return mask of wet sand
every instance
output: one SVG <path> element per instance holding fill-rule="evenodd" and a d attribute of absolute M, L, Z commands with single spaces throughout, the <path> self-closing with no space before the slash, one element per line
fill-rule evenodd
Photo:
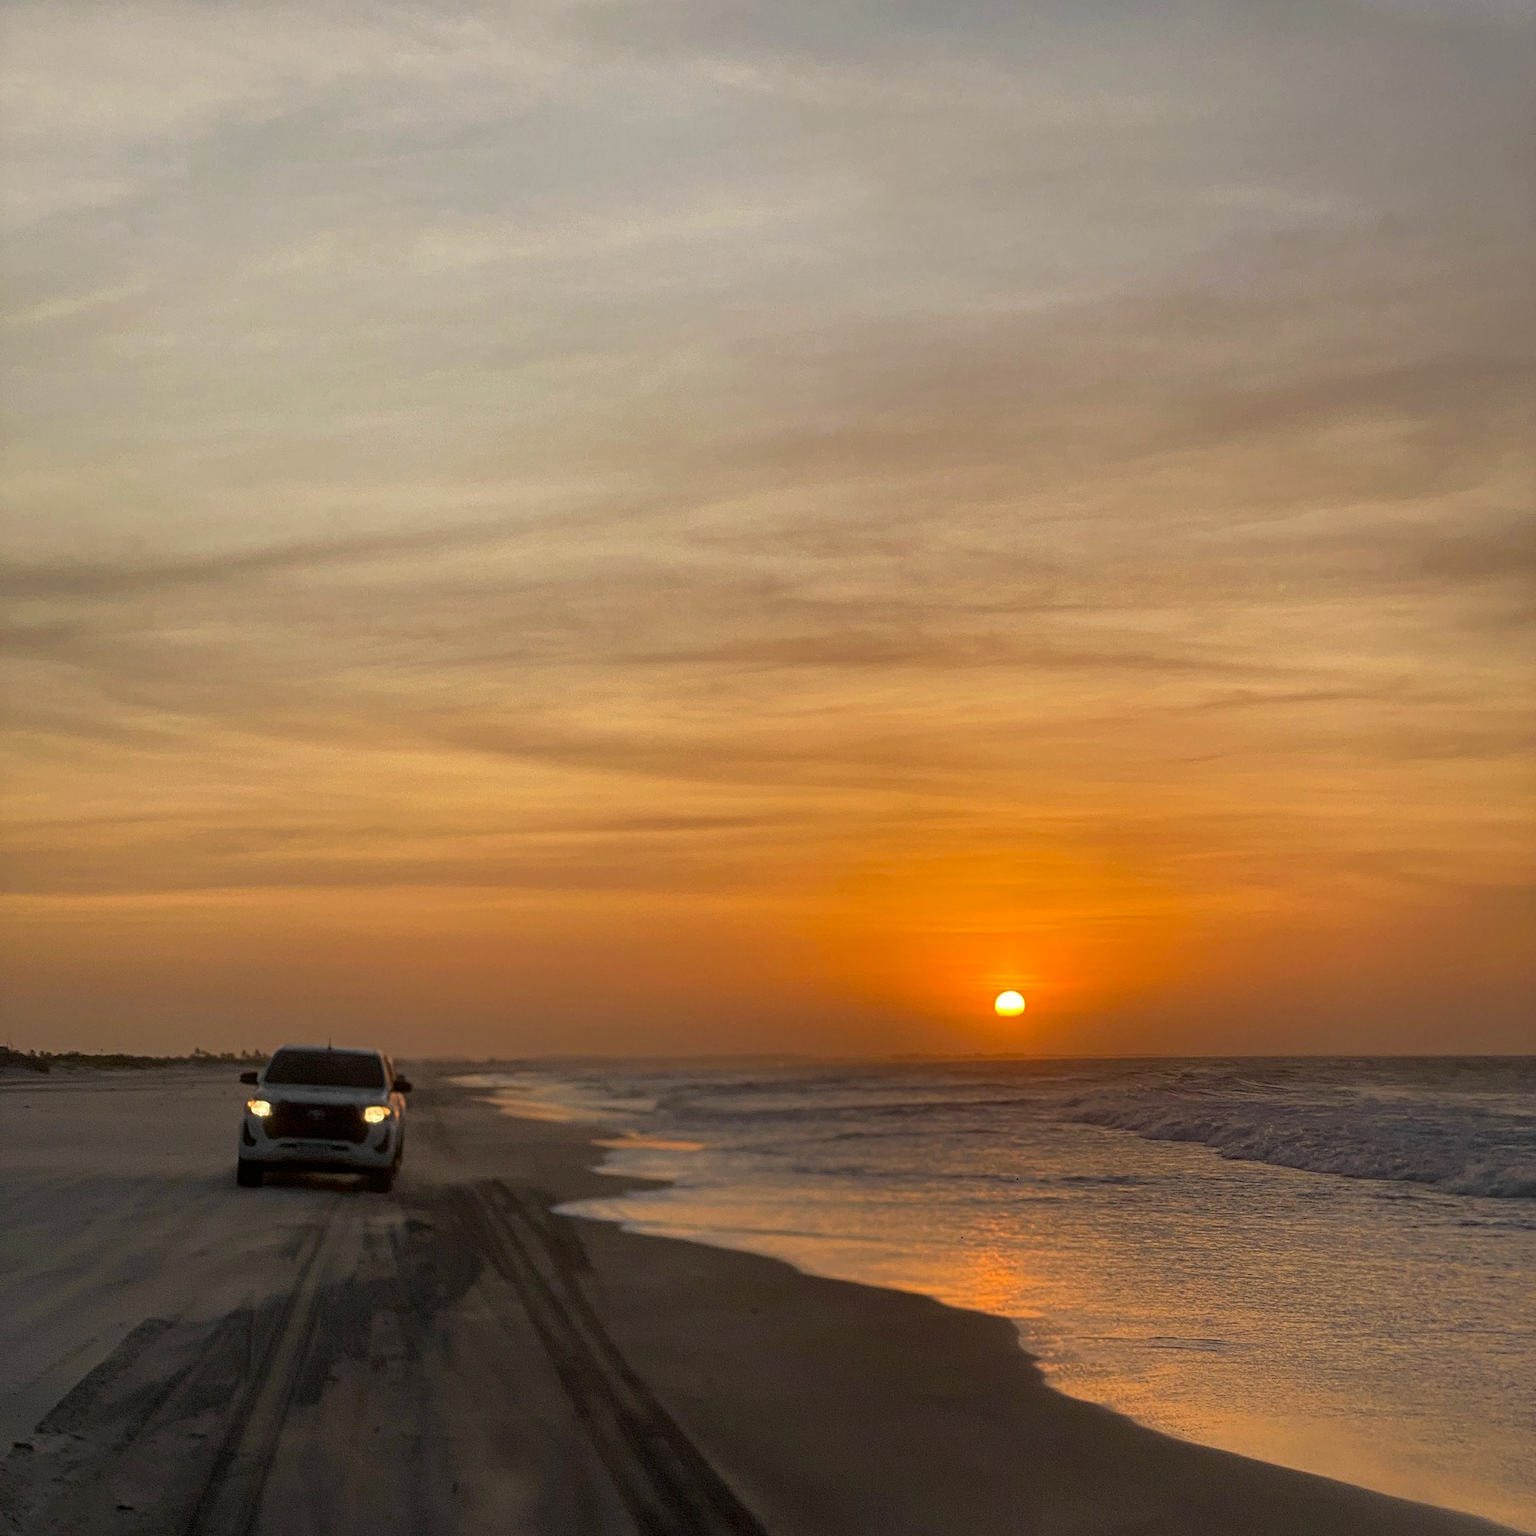
<path fill-rule="evenodd" d="M 405 1167 L 392 1196 L 365 1194 L 351 1180 L 297 1175 L 252 1192 L 233 1185 L 234 1141 L 242 1090 L 229 1069 L 0 1079 L 0 1488 L 0 1524 L 6 1531 L 125 1536 L 346 1536 L 400 1532 L 623 1536 L 1318 1536 L 1489 1536 L 1498 1526 L 1168 1439 L 1047 1388 L 1004 1320 L 944 1307 L 921 1297 L 805 1276 L 778 1262 L 553 1215 L 551 1205 L 623 1186 L 589 1170 L 595 1156 L 581 1128 L 509 1119 L 445 1080 L 444 1069 L 416 1068 Z"/>

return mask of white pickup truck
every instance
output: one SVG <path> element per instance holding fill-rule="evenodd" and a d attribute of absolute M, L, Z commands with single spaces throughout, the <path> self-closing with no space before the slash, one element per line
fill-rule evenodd
<path fill-rule="evenodd" d="M 237 1181 L 241 1187 L 260 1187 L 268 1170 L 279 1169 L 361 1173 L 372 1191 L 390 1191 L 404 1151 L 405 1096 L 411 1082 L 397 1075 L 389 1059 L 381 1051 L 288 1045 L 276 1051 L 262 1072 L 243 1072 L 240 1080 L 256 1089 L 246 1106 L 239 1137 Z"/>

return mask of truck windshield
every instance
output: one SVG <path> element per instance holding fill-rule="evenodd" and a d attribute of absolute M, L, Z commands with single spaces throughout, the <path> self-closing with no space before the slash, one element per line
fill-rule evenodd
<path fill-rule="evenodd" d="M 283 1049 L 274 1054 L 265 1074 L 265 1082 L 300 1085 L 373 1089 L 385 1087 L 384 1071 L 380 1057 L 371 1052 L 291 1049 Z"/>

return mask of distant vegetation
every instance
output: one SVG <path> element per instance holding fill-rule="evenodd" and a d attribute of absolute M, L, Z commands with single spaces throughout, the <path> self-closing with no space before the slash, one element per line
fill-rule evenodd
<path fill-rule="evenodd" d="M 19 1051 L 7 1046 L 0 1046 L 0 1070 L 25 1070 L 45 1074 L 54 1069 L 143 1070 L 189 1065 L 262 1065 L 267 1059 L 267 1053 L 258 1051 L 213 1053 L 196 1048 L 190 1055 L 170 1056 L 147 1056 L 116 1053 L 51 1052 Z"/>

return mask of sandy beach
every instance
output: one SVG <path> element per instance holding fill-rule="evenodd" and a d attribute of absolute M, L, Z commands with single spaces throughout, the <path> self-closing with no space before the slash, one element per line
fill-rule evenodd
<path fill-rule="evenodd" d="M 1006 1320 L 944 1307 L 917 1296 L 809 1277 L 781 1263 L 553 1214 L 553 1204 L 614 1190 L 581 1127 L 509 1119 L 450 1081 L 451 1068 L 415 1065 L 407 1160 L 393 1195 L 364 1194 L 350 1180 L 298 1175 L 256 1191 L 235 1188 L 232 1161 L 241 1089 L 231 1069 L 10 1077 L 0 1082 L 0 1228 L 5 1235 L 0 1287 L 0 1521 L 8 1532 L 347 1536 L 354 1532 L 847 1536 L 1488 1536 L 1497 1526 L 1166 1438 L 1047 1387 Z"/>

